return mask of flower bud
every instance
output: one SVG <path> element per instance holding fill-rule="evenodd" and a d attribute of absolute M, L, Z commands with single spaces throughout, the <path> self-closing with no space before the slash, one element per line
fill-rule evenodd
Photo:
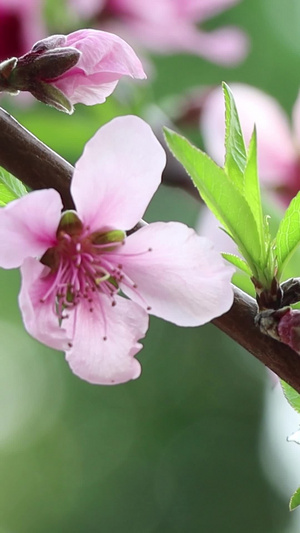
<path fill-rule="evenodd" d="M 124 41 L 115 35 L 97 30 L 80 30 L 67 35 L 54 35 L 37 42 L 28 53 L 19 58 L 12 58 L 0 64 L 0 91 L 15 93 L 19 91 L 29 91 L 35 98 L 64 112 L 73 113 L 73 104 L 80 103 L 91 105 L 103 103 L 115 88 L 120 78 L 125 75 L 141 79 L 146 77 L 141 64 L 131 47 Z"/>
<path fill-rule="evenodd" d="M 33 46 L 31 50 L 31 52 L 38 53 L 43 53 L 48 51 L 49 50 L 53 50 L 54 48 L 58 48 L 64 45 L 66 38 L 64 35 L 55 35 L 51 36 L 36 42 Z"/>
<path fill-rule="evenodd" d="M 64 93 L 47 81 L 51 79 L 57 79 L 77 64 L 81 55 L 80 51 L 72 47 L 68 47 L 60 48 L 59 46 L 64 44 L 66 40 L 65 36 L 61 35 L 56 35 L 41 41 L 38 41 L 28 53 L 19 58 L 14 58 L 4 61 L 0 64 L 0 90 L 15 94 L 21 91 L 29 91 L 36 99 L 57 109 L 68 113 L 72 113 L 73 107 L 71 103 Z"/>
<path fill-rule="evenodd" d="M 31 92 L 34 88 L 36 83 L 40 81 L 47 82 L 47 80 L 58 78 L 77 64 L 80 57 L 80 52 L 73 48 L 69 47 L 67 48 L 58 48 L 39 54 L 31 52 L 20 58 L 17 62 L 16 66 L 12 71 L 10 77 L 11 84 L 18 90 L 26 90 Z"/>
<path fill-rule="evenodd" d="M 255 319 L 255 323 L 259 328 L 262 333 L 279 341 L 281 341 L 280 334 L 278 330 L 278 326 L 283 317 L 290 311 L 290 307 L 285 307 L 278 310 L 267 309 L 257 313 Z"/>
<path fill-rule="evenodd" d="M 280 320 L 278 324 L 278 333 L 281 341 L 289 346 L 298 353 L 300 353 L 300 310 L 296 309 L 289 308 L 288 310 Z"/>
<path fill-rule="evenodd" d="M 278 310 L 266 310 L 257 314 L 255 321 L 261 332 L 287 345 L 295 351 L 300 354 L 300 310 L 286 306 Z"/>

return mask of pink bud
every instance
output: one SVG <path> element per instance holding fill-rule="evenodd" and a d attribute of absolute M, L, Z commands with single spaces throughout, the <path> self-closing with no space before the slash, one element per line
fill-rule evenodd
<path fill-rule="evenodd" d="M 141 63 L 132 48 L 123 40 L 117 36 L 107 32 L 87 29 L 77 31 L 68 35 L 56 35 L 37 42 L 28 53 L 19 58 L 12 58 L 14 61 L 12 65 L 7 66 L 7 61 L 0 65 L 0 90 L 9 92 L 28 91 L 39 100 L 60 110 L 72 113 L 74 104 L 81 103 L 88 105 L 103 103 L 113 91 L 122 75 L 142 79 L 146 77 Z"/>
<path fill-rule="evenodd" d="M 92 105 L 103 103 L 106 99 L 114 90 L 119 80 L 123 76 L 129 76 L 133 78 L 143 79 L 146 78 L 142 65 L 132 48 L 123 40 L 114 34 L 96 30 L 88 29 L 74 32 L 65 37 L 65 42 L 60 47 L 74 48 L 80 52 L 80 57 L 77 64 L 72 68 L 55 79 L 46 80 L 60 90 L 73 105 L 77 103 L 82 103 L 86 105 Z"/>
<path fill-rule="evenodd" d="M 290 308 L 281 318 L 278 324 L 278 332 L 280 339 L 280 341 L 288 345 L 295 351 L 300 354 L 300 310 Z"/>

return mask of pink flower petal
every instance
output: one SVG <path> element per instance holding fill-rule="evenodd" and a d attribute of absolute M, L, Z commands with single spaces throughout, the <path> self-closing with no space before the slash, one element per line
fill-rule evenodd
<path fill-rule="evenodd" d="M 77 316 L 73 314 L 75 325 L 71 319 L 66 321 L 66 326 L 70 334 L 74 329 L 73 347 L 67 351 L 66 358 L 73 372 L 81 378 L 91 383 L 107 385 L 122 383 L 139 377 L 141 371 L 140 364 L 134 357 L 143 346 L 137 341 L 144 337 L 148 327 L 148 315 L 140 306 L 124 298 L 116 297 L 116 304 L 113 308 L 110 300 L 105 296 L 101 296 L 99 307 L 90 312 L 87 301 L 77 307 Z"/>
<path fill-rule="evenodd" d="M 19 296 L 19 304 L 22 314 L 25 327 L 29 334 L 44 344 L 58 350 L 66 350 L 70 341 L 67 336 L 65 329 L 59 326 L 58 318 L 54 311 L 55 305 L 53 295 L 50 295 L 45 301 L 41 302 L 41 300 L 46 294 L 50 287 L 50 280 L 45 280 L 44 275 L 49 272 L 49 268 L 44 266 L 38 260 L 31 258 L 27 258 L 24 262 L 21 268 L 22 280 L 21 290 Z"/>
<path fill-rule="evenodd" d="M 110 77 L 114 80 L 115 76 L 104 73 L 91 74 L 88 78 L 81 72 L 74 72 L 69 77 L 67 72 L 63 79 L 50 83 L 62 91 L 73 105 L 77 103 L 82 103 L 86 105 L 94 105 L 104 103 L 107 97 L 111 95 L 118 83 L 118 81 L 110 81 Z"/>
<path fill-rule="evenodd" d="M 60 219 L 62 204 L 60 196 L 58 192 L 52 189 L 31 192 L 19 199 L 9 203 L 5 208 L 0 208 L 0 266 L 3 268 L 15 268 L 20 266 L 26 257 L 40 257 L 50 247 L 56 242 L 56 232 Z"/>
<path fill-rule="evenodd" d="M 92 29 L 83 29 L 72 33 L 66 36 L 65 47 L 73 47 L 81 52 L 81 56 L 75 68 L 82 69 L 87 76 L 96 72 L 101 72 L 115 75 L 117 80 L 121 75 L 128 75 L 134 78 L 140 78 L 142 79 L 146 77 L 140 62 L 132 48 L 122 39 L 116 35 L 103 31 Z"/>
<path fill-rule="evenodd" d="M 165 152 L 155 137 L 150 127 L 141 119 L 135 116 L 117 117 L 101 128 L 86 145 L 83 154 L 75 166 L 75 170 L 71 186 L 71 190 L 79 216 L 92 230 L 98 230 L 104 227 L 111 227 L 123 230 L 132 228 L 142 217 L 149 202 L 161 181 L 161 176 L 165 163 Z"/>
<path fill-rule="evenodd" d="M 275 99 L 256 88 L 246 85 L 234 83 L 230 85 L 235 99 L 245 140 L 249 142 L 255 122 L 257 128 L 259 169 L 261 177 L 265 182 L 274 185 L 281 185 L 287 180 L 295 161 L 295 153 L 290 128 L 286 114 Z M 210 93 L 205 102 L 201 119 L 201 129 L 206 149 L 218 164 L 223 165 L 224 161 L 225 112 L 224 99 L 221 88 L 216 88 Z"/>
<path fill-rule="evenodd" d="M 66 36 L 66 41 L 63 46 L 73 47 L 80 51 L 81 55 L 77 65 L 50 83 L 62 91 L 72 104 L 80 102 L 88 105 L 92 105 L 104 102 L 107 96 L 112 93 L 119 79 L 125 75 L 135 78 L 144 79 L 146 76 L 140 61 L 131 47 L 121 38 L 113 34 L 97 30 L 87 29 L 89 30 L 79 30 Z"/>
<path fill-rule="evenodd" d="M 150 313 L 181 326 L 196 326 L 201 325 L 226 312 L 231 307 L 233 300 L 233 293 L 230 281 L 233 273 L 233 268 L 225 263 L 221 256 L 213 249 L 212 243 L 205 238 L 199 236 L 191 229 L 182 224 L 174 222 L 166 223 L 158 222 L 145 227 L 128 237 L 125 245 L 121 248 L 118 260 L 123 266 L 123 270 L 130 279 L 137 285 L 136 289 L 125 280 L 121 287 L 125 294 L 146 308 L 150 306 Z"/>

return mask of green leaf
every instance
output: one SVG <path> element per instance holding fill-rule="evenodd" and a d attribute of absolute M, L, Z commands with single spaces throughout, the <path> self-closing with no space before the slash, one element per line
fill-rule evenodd
<path fill-rule="evenodd" d="M 6 188 L 6 186 L 1 183 L 0 184 L 0 207 L 4 207 L 8 203 L 15 199 L 14 195 L 12 194 L 10 190 Z"/>
<path fill-rule="evenodd" d="M 248 203 L 250 207 L 256 222 L 263 257 L 265 257 L 266 246 L 265 241 L 263 215 L 257 166 L 257 147 L 256 130 L 255 127 L 250 142 L 247 155 L 244 141 L 238 114 L 233 95 L 226 83 L 222 83 L 225 101 L 225 120 L 226 124 L 225 135 L 225 146 L 226 150 L 225 165 L 225 170 L 230 179 L 239 189 Z"/>
<path fill-rule="evenodd" d="M 11 201 L 12 201 L 23 196 L 28 192 L 26 188 L 21 181 L 16 178 L 4 169 L 0 167 L 0 206 L 2 207 L 6 205 Z"/>
<path fill-rule="evenodd" d="M 264 222 L 259 182 L 257 164 L 257 145 L 256 128 L 254 128 L 252 136 L 249 145 L 247 161 L 244 176 L 244 195 L 251 208 L 258 230 L 262 250 L 265 250 L 265 230 L 267 227 Z"/>
<path fill-rule="evenodd" d="M 296 391 L 288 384 L 282 380 L 280 380 L 280 381 L 283 391 L 285 397 L 289 403 L 293 408 L 296 412 L 300 414 L 300 394 Z"/>
<path fill-rule="evenodd" d="M 252 274 L 251 270 L 249 268 L 248 264 L 241 258 L 240 257 L 233 254 L 227 253 L 222 253 L 223 258 L 244 272 L 248 275 L 251 276 Z"/>
<path fill-rule="evenodd" d="M 175 156 L 185 168 L 199 191 L 203 200 L 229 233 L 237 244 L 241 252 L 251 269 L 253 275 L 257 275 L 257 271 L 256 264 L 260 265 L 261 255 L 261 250 L 257 228 L 252 212 L 247 202 L 240 191 L 230 180 L 224 170 L 217 165 L 204 153 L 192 145 L 183 137 L 165 127 L 165 135 L 168 145 Z"/>
<path fill-rule="evenodd" d="M 300 504 L 300 486 L 295 492 L 290 499 L 289 506 L 290 511 L 292 511 L 297 508 Z"/>
<path fill-rule="evenodd" d="M 281 222 L 275 239 L 275 252 L 277 256 L 278 266 L 278 276 L 279 278 L 285 265 L 300 243 L 300 191 L 293 199 L 286 211 L 284 217 Z"/>
<path fill-rule="evenodd" d="M 242 132 L 238 114 L 232 92 L 226 83 L 222 83 L 225 101 L 225 147 L 226 151 L 225 160 L 225 170 L 231 180 L 239 189 L 242 193 L 244 186 L 244 171 L 246 166 L 247 156 L 245 145 Z"/>

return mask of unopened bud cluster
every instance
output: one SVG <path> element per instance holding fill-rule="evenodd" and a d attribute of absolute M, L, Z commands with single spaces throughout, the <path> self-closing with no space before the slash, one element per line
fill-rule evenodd
<path fill-rule="evenodd" d="M 299 301 L 300 293 L 300 286 L 299 279 L 294 278 L 282 284 L 280 288 L 281 294 L 280 298 L 276 302 L 276 307 L 262 309 L 256 316 L 255 321 L 261 332 L 289 346 L 295 351 L 300 354 L 300 309 L 293 309 L 290 305 Z"/>

